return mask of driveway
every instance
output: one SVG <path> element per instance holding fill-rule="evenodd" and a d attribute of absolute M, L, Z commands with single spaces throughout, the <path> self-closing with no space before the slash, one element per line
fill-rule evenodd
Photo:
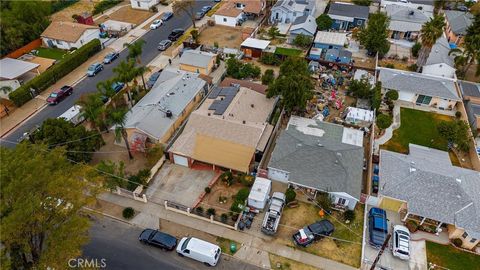
<path fill-rule="evenodd" d="M 203 193 L 205 188 L 214 177 L 214 172 L 210 170 L 194 170 L 180 165 L 172 164 L 166 162 L 153 179 L 146 192 L 147 200 L 162 204 L 167 200 L 172 201 L 187 206 L 193 206 L 199 196 Z"/>

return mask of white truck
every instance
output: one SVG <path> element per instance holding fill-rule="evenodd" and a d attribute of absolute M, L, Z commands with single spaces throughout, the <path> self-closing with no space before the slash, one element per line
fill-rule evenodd
<path fill-rule="evenodd" d="M 285 194 L 280 192 L 274 192 L 270 201 L 268 210 L 265 215 L 262 225 L 262 232 L 268 235 L 274 235 L 276 232 L 281 218 L 281 214 L 285 203 Z"/>
<path fill-rule="evenodd" d="M 82 107 L 79 105 L 74 105 L 74 106 L 68 109 L 68 110 L 58 117 L 58 119 L 62 118 L 69 122 L 74 123 L 72 124 L 77 125 L 79 124 L 85 120 L 81 112 Z"/>

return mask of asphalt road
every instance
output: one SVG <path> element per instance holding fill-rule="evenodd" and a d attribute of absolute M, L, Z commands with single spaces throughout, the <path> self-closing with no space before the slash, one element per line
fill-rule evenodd
<path fill-rule="evenodd" d="M 87 77 L 78 83 L 74 88 L 73 94 L 55 106 L 50 106 L 46 107 L 5 137 L 2 139 L 12 142 L 16 142 L 25 132 L 29 131 L 34 127 L 41 124 L 44 120 L 51 118 L 55 118 L 61 115 L 68 109 L 73 106 L 80 96 L 86 93 L 95 92 L 97 83 L 114 77 L 113 68 L 118 65 L 121 61 L 126 59 L 128 51 L 124 50 L 116 60 L 112 63 L 104 66 L 104 70 L 99 73 L 94 77 Z M 158 43 L 162 40 L 166 39 L 172 30 L 176 28 L 181 28 L 186 29 L 191 26 L 191 19 L 184 13 L 178 16 L 174 15 L 171 19 L 158 29 L 147 32 L 141 39 L 146 40 L 141 57 L 142 63 L 148 63 L 160 54 L 157 48 Z M 198 1 L 195 2 L 195 10 L 200 10 L 203 5 L 215 5 L 213 0 L 206 0 Z M 7 147 L 12 147 L 15 145 L 1 140 L 0 145 Z"/>
<path fill-rule="evenodd" d="M 256 267 L 226 256 L 222 254 L 221 259 L 215 268 L 205 266 L 201 263 L 188 258 L 183 258 L 178 256 L 175 251 L 170 252 L 142 244 L 138 240 L 138 236 L 143 229 L 135 227 L 122 222 L 111 219 L 105 217 L 95 221 L 90 230 L 91 241 L 83 249 L 83 254 L 80 258 L 96 261 L 100 267 L 103 261 L 105 267 L 99 269 L 105 269 L 126 270 L 133 269 L 137 270 L 166 269 L 173 270 L 222 269 L 249 270 L 260 270 L 261 268 Z"/>

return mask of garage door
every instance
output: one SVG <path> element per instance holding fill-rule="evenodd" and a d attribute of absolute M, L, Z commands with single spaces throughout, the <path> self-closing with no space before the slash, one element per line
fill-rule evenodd
<path fill-rule="evenodd" d="M 383 197 L 382 198 L 379 207 L 385 210 L 391 210 L 389 211 L 399 212 L 400 209 L 404 202 L 389 198 Z"/>
<path fill-rule="evenodd" d="M 174 163 L 180 165 L 188 167 L 188 158 L 186 158 L 186 157 L 174 154 L 173 156 L 174 160 Z"/>

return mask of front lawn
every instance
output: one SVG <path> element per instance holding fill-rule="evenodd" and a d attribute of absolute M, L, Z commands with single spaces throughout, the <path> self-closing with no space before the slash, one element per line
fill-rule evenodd
<path fill-rule="evenodd" d="M 241 246 L 240 243 L 237 242 L 232 240 L 221 237 L 217 237 L 217 242 L 220 247 L 222 251 L 222 253 L 225 253 L 230 255 L 234 255 L 238 250 Z M 234 243 L 236 247 L 235 251 L 232 251 L 231 248 L 231 244 Z"/>
<path fill-rule="evenodd" d="M 428 112 L 406 108 L 401 108 L 400 117 L 401 115 L 401 124 L 399 128 L 394 131 L 393 136 L 388 142 L 381 146 L 382 149 L 408 154 L 408 144 L 410 143 L 424 146 L 446 151 L 448 150 L 447 141 L 441 136 L 437 130 L 437 127 L 441 121 L 453 121 L 453 118 L 449 116 Z"/>
<path fill-rule="evenodd" d="M 428 263 L 433 263 L 444 268 L 447 268 L 451 270 L 478 269 L 479 269 L 480 265 L 480 256 L 459 250 L 452 246 L 447 245 L 443 245 L 427 241 L 426 243 L 427 259 Z"/>
<path fill-rule="evenodd" d="M 40 47 L 36 49 L 38 52 L 37 56 L 41 57 L 46 58 L 52 59 L 59 60 L 63 59 L 63 56 L 67 54 L 67 51 L 56 48 L 46 48 Z"/>

